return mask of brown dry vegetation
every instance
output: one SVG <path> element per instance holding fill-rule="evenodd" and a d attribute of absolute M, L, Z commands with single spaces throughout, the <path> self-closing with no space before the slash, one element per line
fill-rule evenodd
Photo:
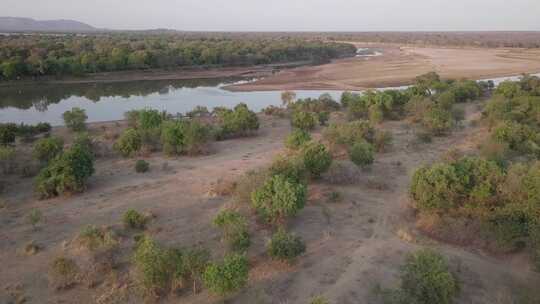
<path fill-rule="evenodd" d="M 233 199 L 228 195 L 235 181 L 246 172 L 269 164 L 283 149 L 283 139 L 290 132 L 289 120 L 261 115 L 261 129 L 256 136 L 213 143 L 210 154 L 204 156 L 168 158 L 159 153 L 150 154 L 145 158 L 152 168 L 147 174 L 136 174 L 133 169 L 134 159 L 122 159 L 104 151 L 96 163 L 96 174 L 90 178 L 86 193 L 43 201 L 38 200 L 31 194 L 32 179 L 13 177 L 2 196 L 4 206 L 0 211 L 0 272 L 1 282 L 0 303 L 23 299 L 28 303 L 73 303 L 75 298 L 77 303 L 142 303 L 129 272 L 130 256 L 134 242 L 134 233 L 122 229 L 122 214 L 130 208 L 154 215 L 146 232 L 163 244 L 181 247 L 202 246 L 210 248 L 214 257 L 223 256 L 227 246 L 221 242 L 221 232 L 212 225 L 212 218 Z M 336 167 L 320 180 L 309 185 L 309 197 L 306 208 L 288 222 L 288 229 L 305 239 L 308 251 L 293 265 L 285 265 L 270 260 L 264 252 L 264 246 L 271 234 L 265 225 L 251 221 L 252 245 L 248 255 L 251 266 L 249 285 L 243 291 L 229 298 L 228 303 L 308 303 L 309 298 L 322 294 L 333 303 L 379 303 L 372 297 L 376 282 L 385 287 L 395 287 L 398 270 L 407 253 L 425 246 L 435 247 L 450 259 L 451 266 L 464 284 L 458 303 L 515 303 L 526 287 L 538 286 L 540 275 L 532 271 L 527 257 L 515 254 L 493 257 L 471 247 L 465 248 L 442 244 L 419 234 L 408 206 L 408 187 L 412 173 L 421 165 L 439 160 L 452 147 L 470 154 L 486 130 L 470 122 L 480 114 L 477 104 L 467 104 L 464 127 L 446 137 L 437 138 L 430 144 L 419 144 L 407 121 L 384 122 L 378 127 L 392 133 L 395 142 L 390 150 L 378 155 L 370 170 L 342 171 L 353 166 L 349 161 L 336 160 Z M 94 225 L 113 232 L 118 243 L 112 248 L 90 252 L 77 241 L 77 234 L 87 225 Z M 48 278 L 50 264 L 59 256 L 77 262 L 77 272 L 63 286 L 72 287 L 61 291 L 51 288 Z M 90 133 L 103 138 L 102 149 L 109 152 L 114 133 L 125 127 L 124 123 L 91 125 Z M 188 292 L 180 297 L 172 294 L 161 301 L 164 303 L 223 303 L 204 291 L 194 295 Z M 36 230 L 25 219 L 32 209 L 40 209 L 44 217 Z M 32 240 L 41 248 L 38 253 L 30 256 L 20 252 Z M 70 141 L 69 132 L 59 127 L 54 132 Z M 333 202 L 328 201 L 329 193 L 340 192 L 340 200 Z M 321 129 L 315 129 L 314 138 L 320 138 Z M 351 181 L 334 183 L 329 181 L 342 179 Z M 420 223 L 428 227 L 429 218 Z"/>

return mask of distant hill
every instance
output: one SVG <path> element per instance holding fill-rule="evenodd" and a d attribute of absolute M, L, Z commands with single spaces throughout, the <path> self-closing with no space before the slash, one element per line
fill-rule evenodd
<path fill-rule="evenodd" d="M 0 32 L 89 32 L 99 30 L 92 26 L 84 23 L 72 20 L 35 20 L 30 18 L 12 17 L 0 17 Z"/>

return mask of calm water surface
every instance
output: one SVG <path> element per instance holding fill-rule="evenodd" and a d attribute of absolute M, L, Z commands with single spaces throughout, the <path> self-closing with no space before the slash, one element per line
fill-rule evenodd
<path fill-rule="evenodd" d="M 198 105 L 203 105 L 210 109 L 217 106 L 232 107 L 241 102 L 246 103 L 251 109 L 258 111 L 270 105 L 281 105 L 281 91 L 242 92 L 230 92 L 221 88 L 225 85 L 235 83 L 242 79 L 229 79 L 197 80 L 137 81 L 88 84 L 44 84 L 18 85 L 7 87 L 0 87 L 0 122 L 10 122 L 32 124 L 39 122 L 48 122 L 54 125 L 63 125 L 62 113 L 74 107 L 79 107 L 86 110 L 89 122 L 108 121 L 122 119 L 125 112 L 135 109 L 150 108 L 165 110 L 170 113 L 184 113 L 191 110 Z M 324 93 L 328 93 L 338 100 L 343 91 L 296 90 L 298 98 L 317 97 Z M 497 83 L 506 79 L 517 80 L 518 76 L 493 79 Z"/>

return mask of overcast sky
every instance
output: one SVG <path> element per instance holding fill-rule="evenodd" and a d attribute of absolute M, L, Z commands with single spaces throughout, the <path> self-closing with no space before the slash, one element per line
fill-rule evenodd
<path fill-rule="evenodd" d="M 29 17 L 37 19 L 75 19 L 101 28 L 124 29 L 136 29 L 167 28 L 181 30 L 259 31 L 320 31 L 431 30 L 540 30 L 540 0 L 339 0 L 135 0 L 0 0 L 0 15 L 6 16 Z"/>

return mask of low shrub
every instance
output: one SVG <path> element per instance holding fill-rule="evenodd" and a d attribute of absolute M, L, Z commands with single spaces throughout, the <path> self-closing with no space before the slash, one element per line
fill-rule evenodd
<path fill-rule="evenodd" d="M 304 163 L 303 159 L 293 156 L 278 156 L 272 163 L 268 169 L 269 176 L 280 175 L 285 177 L 296 182 L 304 182 L 307 177 L 307 172 Z"/>
<path fill-rule="evenodd" d="M 142 145 L 142 139 L 140 134 L 137 130 L 129 128 L 125 130 L 120 136 L 113 146 L 114 149 L 119 152 L 122 156 L 127 157 L 133 156 L 141 149 Z"/>
<path fill-rule="evenodd" d="M 110 248 L 116 246 L 118 242 L 112 231 L 104 228 L 99 228 L 92 225 L 88 225 L 82 229 L 77 238 L 79 244 L 90 250 L 95 250 L 101 248 Z"/>
<path fill-rule="evenodd" d="M 58 155 L 62 153 L 64 144 L 64 142 L 62 138 L 54 136 L 43 138 L 35 143 L 33 147 L 33 156 L 38 160 L 44 163 L 49 161 Z"/>
<path fill-rule="evenodd" d="M 306 187 L 304 184 L 296 182 L 281 175 L 275 175 L 266 180 L 263 186 L 252 192 L 252 203 L 257 212 L 267 220 L 273 222 L 283 219 L 290 216 L 294 216 L 304 207 L 306 199 Z"/>
<path fill-rule="evenodd" d="M 311 137 L 310 133 L 300 129 L 295 129 L 292 133 L 288 135 L 285 141 L 285 146 L 289 149 L 293 150 L 297 150 L 303 146 L 307 142 L 311 141 Z"/>
<path fill-rule="evenodd" d="M 253 201 L 251 196 L 253 192 L 263 186 L 269 176 L 268 170 L 262 169 L 258 169 L 256 170 L 251 170 L 247 172 L 237 180 L 235 188 L 233 194 L 233 199 L 235 203 L 242 204 L 249 204 Z"/>
<path fill-rule="evenodd" d="M 292 114 L 291 121 L 291 125 L 295 128 L 306 131 L 313 130 L 315 127 L 318 119 L 316 118 L 314 113 L 308 112 L 300 111 L 296 111 Z"/>
<path fill-rule="evenodd" d="M 392 143 L 393 139 L 392 133 L 388 131 L 377 131 L 374 136 L 373 145 L 375 149 L 375 151 L 380 152 L 385 152 L 388 150 Z"/>
<path fill-rule="evenodd" d="M 361 120 L 351 122 L 347 123 L 332 123 L 324 130 L 323 134 L 323 138 L 332 146 L 339 145 L 348 147 L 355 143 L 359 141 L 364 140 L 371 143 L 374 139 L 375 132 L 373 128 L 368 121 L 362 120 Z"/>
<path fill-rule="evenodd" d="M 454 120 L 450 111 L 445 110 L 440 107 L 432 107 L 431 109 L 424 113 L 421 124 L 427 131 L 437 136 L 443 135 L 449 132 L 454 126 Z"/>
<path fill-rule="evenodd" d="M 325 298 L 321 296 L 320 296 L 313 298 L 310 302 L 310 304 L 330 304 L 330 302 Z"/>
<path fill-rule="evenodd" d="M 135 171 L 138 173 L 145 173 L 149 171 L 149 164 L 147 161 L 143 160 L 137 160 L 135 164 Z"/>
<path fill-rule="evenodd" d="M 220 131 L 217 135 L 218 139 L 223 139 L 238 136 L 247 136 L 259 129 L 260 124 L 257 115 L 252 111 L 250 111 L 246 104 L 240 103 L 233 110 L 227 109 L 222 109 L 217 112 L 217 115 L 220 127 Z"/>
<path fill-rule="evenodd" d="M 0 145 L 5 145 L 10 144 L 15 142 L 17 131 L 17 125 L 13 123 L 3 123 L 1 124 L 0 125 Z"/>
<path fill-rule="evenodd" d="M 75 262 L 71 259 L 61 256 L 54 259 L 50 265 L 49 277 L 49 281 L 51 285 L 57 289 L 65 289 L 70 287 L 77 283 L 78 279 L 79 272 L 79 268 Z"/>
<path fill-rule="evenodd" d="M 405 264 L 401 270 L 401 290 L 409 301 L 408 303 L 431 304 L 433 303 L 452 304 L 459 291 L 459 285 L 458 281 L 450 271 L 446 259 L 439 254 L 430 250 L 420 250 L 408 256 Z"/>
<path fill-rule="evenodd" d="M 320 125 L 322 126 L 326 126 L 328 121 L 330 117 L 330 113 L 326 111 L 322 111 L 324 112 L 320 112 L 316 115 L 318 115 L 318 120 Z"/>
<path fill-rule="evenodd" d="M 137 243 L 133 258 L 133 263 L 135 267 L 138 281 L 144 294 L 148 296 L 159 296 L 168 290 L 174 273 L 181 264 L 171 254 L 172 252 L 162 247 L 155 241 L 147 236 L 143 236 Z"/>
<path fill-rule="evenodd" d="M 8 146 L 0 146 L 0 168 L 4 174 L 8 174 L 13 173 L 16 167 L 15 159 L 17 154 L 15 148 Z"/>
<path fill-rule="evenodd" d="M 88 117 L 87 118 L 86 112 L 85 110 L 77 107 L 75 107 L 70 110 L 72 111 L 67 111 L 63 113 L 63 117 L 65 125 L 71 130 L 75 132 L 85 131 L 86 127 L 86 121 Z"/>
<path fill-rule="evenodd" d="M 231 210 L 223 210 L 215 217 L 213 222 L 215 226 L 220 227 L 223 231 L 223 238 L 228 244 L 231 249 L 235 251 L 246 251 L 250 244 L 250 237 L 248 229 L 248 224 L 246 219 L 239 213 L 235 211 Z"/>
<path fill-rule="evenodd" d="M 42 212 L 38 209 L 32 209 L 30 213 L 28 214 L 27 218 L 29 223 L 32 225 L 33 229 L 37 229 L 37 225 L 43 218 Z"/>
<path fill-rule="evenodd" d="M 279 229 L 272 237 L 268 244 L 267 249 L 269 256 L 275 259 L 291 262 L 297 257 L 304 253 L 306 249 L 305 245 L 301 238 L 293 234 L 287 233 L 284 229 Z"/>
<path fill-rule="evenodd" d="M 62 154 L 51 160 L 47 166 L 40 173 L 37 178 L 36 185 L 36 190 L 41 198 L 48 198 L 71 192 L 82 192 L 85 188 L 86 181 L 94 172 L 94 158 L 90 151 L 86 148 L 79 145 L 74 145 Z"/>
<path fill-rule="evenodd" d="M 125 212 L 122 219 L 125 227 L 127 228 L 136 229 L 145 229 L 148 221 L 148 218 L 140 213 L 133 209 L 129 209 L 129 210 Z"/>
<path fill-rule="evenodd" d="M 177 120 L 175 121 L 167 121 L 163 124 L 161 132 L 161 140 L 165 153 L 172 155 L 187 154 L 194 155 L 203 152 L 203 148 L 210 138 L 210 129 L 205 125 L 197 121 Z"/>
<path fill-rule="evenodd" d="M 326 147 L 322 143 L 311 142 L 304 146 L 301 152 L 301 158 L 303 159 L 304 165 L 307 171 L 312 177 L 319 178 L 322 174 L 328 170 L 332 162 L 332 156 Z"/>
<path fill-rule="evenodd" d="M 237 291 L 247 284 L 249 267 L 247 258 L 243 255 L 236 254 L 232 254 L 225 257 L 223 261 L 219 263 L 210 263 L 207 267 L 203 274 L 203 281 L 205 286 L 213 293 L 220 295 L 225 295 Z"/>
<path fill-rule="evenodd" d="M 361 141 L 352 145 L 349 150 L 349 157 L 353 163 L 360 167 L 365 167 L 372 164 L 374 161 L 374 150 L 373 146 L 365 141 Z"/>

